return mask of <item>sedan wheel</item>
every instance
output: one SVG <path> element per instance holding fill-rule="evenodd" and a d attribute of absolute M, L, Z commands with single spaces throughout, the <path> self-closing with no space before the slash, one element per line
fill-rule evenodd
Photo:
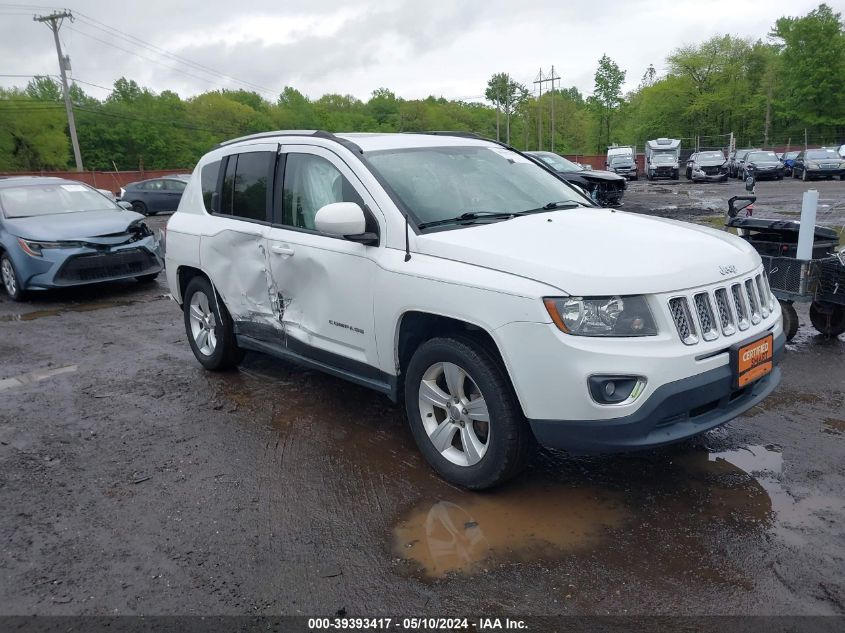
<path fill-rule="evenodd" d="M 20 285 L 10 258 L 4 254 L 0 260 L 0 275 L 5 289 L 10 298 L 15 301 L 19 301 L 23 299 L 24 293 Z"/>
<path fill-rule="evenodd" d="M 148 211 L 147 207 L 144 202 L 138 201 L 133 201 L 132 204 L 132 209 L 135 211 L 144 215 L 147 215 Z"/>

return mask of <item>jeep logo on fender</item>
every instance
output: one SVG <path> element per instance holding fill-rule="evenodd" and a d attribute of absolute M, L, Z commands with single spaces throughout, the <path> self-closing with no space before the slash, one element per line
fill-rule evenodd
<path fill-rule="evenodd" d="M 720 273 L 724 276 L 731 274 L 736 274 L 738 269 L 733 265 L 729 265 L 725 266 L 719 266 Z"/>

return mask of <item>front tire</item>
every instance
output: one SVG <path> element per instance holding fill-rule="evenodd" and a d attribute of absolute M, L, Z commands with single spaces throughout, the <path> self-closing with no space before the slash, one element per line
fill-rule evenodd
<path fill-rule="evenodd" d="M 26 294 L 21 285 L 19 277 L 16 272 L 13 264 L 8 254 L 4 253 L 0 259 L 0 276 L 6 292 L 13 301 L 23 301 Z"/>
<path fill-rule="evenodd" d="M 784 301 L 780 301 L 783 321 L 783 330 L 787 341 L 792 340 L 797 333 L 799 326 L 799 321 L 798 316 L 793 304 L 790 302 Z"/>
<path fill-rule="evenodd" d="M 501 484 L 521 472 L 530 459 L 536 444 L 530 429 L 522 413 L 511 384 L 501 364 L 490 351 L 473 340 L 462 338 L 435 338 L 424 343 L 417 349 L 410 361 L 406 372 L 404 390 L 405 407 L 412 433 L 422 454 L 440 476 L 451 483 L 470 489 L 481 490 Z"/>
<path fill-rule="evenodd" d="M 816 330 L 825 335 L 831 337 L 835 337 L 845 332 L 845 306 L 837 304 L 814 302 L 810 306 L 809 314 L 811 322 Z"/>
<path fill-rule="evenodd" d="M 184 322 L 189 343 L 196 358 L 205 368 L 214 371 L 222 371 L 236 366 L 243 359 L 244 353 L 237 345 L 232 320 L 225 305 L 215 293 L 209 281 L 203 277 L 194 277 L 188 284 L 183 301 Z"/>

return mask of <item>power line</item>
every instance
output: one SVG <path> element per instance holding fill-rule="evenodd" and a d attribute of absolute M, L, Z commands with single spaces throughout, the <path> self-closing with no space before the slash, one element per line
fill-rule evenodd
<path fill-rule="evenodd" d="M 268 94 L 275 97 L 278 92 L 260 85 L 231 76 L 199 63 L 171 52 L 128 33 L 122 31 L 81 13 L 77 12 L 81 19 L 82 23 L 106 33 L 111 36 L 118 34 L 122 37 L 130 40 L 160 55 L 204 73 L 213 75 L 221 79 L 240 84 L 254 90 Z"/>

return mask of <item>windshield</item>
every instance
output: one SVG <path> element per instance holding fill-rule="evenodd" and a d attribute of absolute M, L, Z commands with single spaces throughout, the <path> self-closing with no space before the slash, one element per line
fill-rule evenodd
<path fill-rule="evenodd" d="M 675 155 L 666 153 L 658 153 L 653 156 L 653 161 L 657 163 L 675 163 Z"/>
<path fill-rule="evenodd" d="M 779 160 L 774 152 L 760 151 L 762 152 L 754 152 L 749 154 L 747 160 L 748 162 L 765 161 L 777 161 Z"/>
<path fill-rule="evenodd" d="M 806 155 L 807 159 L 816 159 L 814 160 L 823 159 L 839 159 L 839 155 L 835 150 L 831 149 L 817 149 L 815 150 L 808 150 Z"/>
<path fill-rule="evenodd" d="M 699 155 L 698 160 L 706 160 L 710 161 L 715 160 L 719 160 L 724 161 L 724 156 L 721 152 L 717 151 L 710 151 L 706 152 L 701 152 Z"/>
<path fill-rule="evenodd" d="M 0 204 L 7 218 L 29 217 L 97 210 L 114 210 L 120 208 L 100 193 L 82 184 L 70 183 L 49 183 L 0 188 Z"/>
<path fill-rule="evenodd" d="M 380 174 L 419 223 L 429 223 L 456 217 L 466 213 L 514 213 L 537 210 L 552 202 L 585 204 L 584 198 L 559 179 L 519 154 L 501 147 L 464 146 L 460 147 L 433 147 L 377 151 L 368 154 L 370 164 Z"/>
<path fill-rule="evenodd" d="M 792 152 L 787 152 L 784 157 L 786 159 L 793 159 L 798 156 L 800 152 L 796 151 L 790 151 Z"/>
<path fill-rule="evenodd" d="M 582 168 L 565 158 L 550 152 L 531 152 L 532 155 L 540 159 L 555 170 L 562 172 L 573 172 L 582 171 Z"/>
<path fill-rule="evenodd" d="M 610 160 L 612 165 L 627 165 L 632 163 L 631 157 L 627 156 L 621 156 L 617 157 L 614 157 Z"/>

